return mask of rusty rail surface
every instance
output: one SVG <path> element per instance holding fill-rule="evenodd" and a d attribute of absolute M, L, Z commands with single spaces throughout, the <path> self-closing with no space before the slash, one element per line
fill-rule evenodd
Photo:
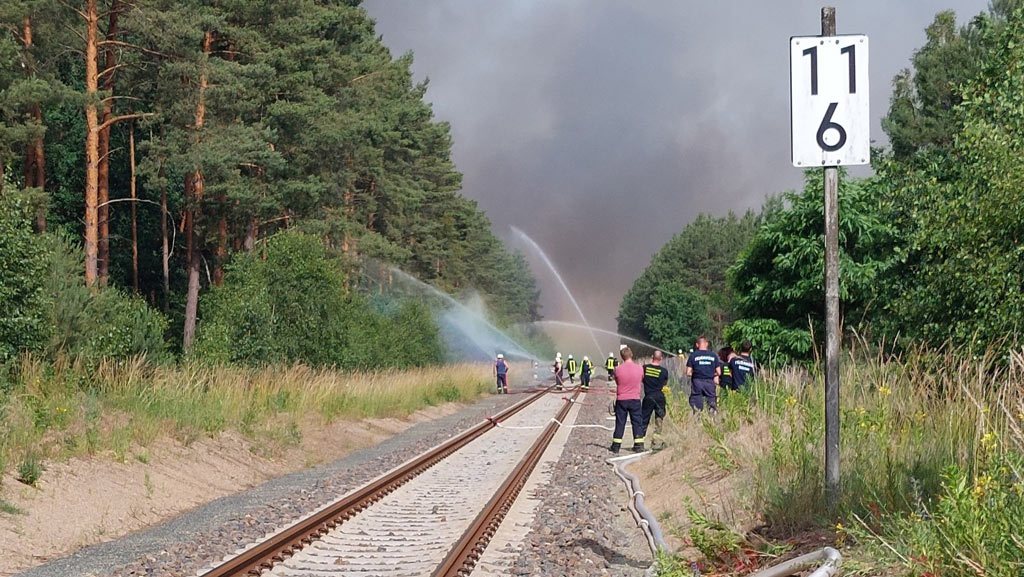
<path fill-rule="evenodd" d="M 526 399 L 522 400 L 427 452 L 386 473 L 336 502 L 297 522 L 206 572 L 200 577 L 230 577 L 257 576 L 285 559 L 392 492 L 402 485 L 493 428 L 497 427 L 497 423 L 512 416 L 554 389 L 540 390 Z M 560 415 L 567 411 L 571 403 L 567 402 Z"/>
<path fill-rule="evenodd" d="M 581 392 L 577 388 L 570 399 L 568 399 L 555 417 L 546 427 L 516 468 L 509 476 L 463 536 L 431 577 L 463 577 L 470 574 L 506 515 L 511 508 L 535 467 L 542 457 L 555 434 Z"/>

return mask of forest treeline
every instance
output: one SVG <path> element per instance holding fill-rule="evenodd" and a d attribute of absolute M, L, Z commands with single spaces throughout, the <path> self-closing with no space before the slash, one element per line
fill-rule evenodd
<path fill-rule="evenodd" d="M 0 170 L 0 261 L 0 361 L 26 350 L 86 350 L 101 354 L 177 354 L 197 347 L 216 358 L 370 366 L 387 361 L 362 349 L 397 345 L 394 334 L 425 334 L 422 350 L 408 351 L 418 363 L 439 358 L 435 326 L 417 305 L 376 307 L 359 293 L 361 267 L 390 263 L 448 292 L 479 291 L 500 321 L 510 324 L 538 319 L 538 292 L 524 257 L 503 247 L 475 202 L 460 195 L 461 177 L 452 163 L 450 126 L 435 120 L 424 98 L 427 83 L 414 83 L 411 54 L 393 58 L 357 0 L 68 0 L 4 0 L 0 2 Z"/>
<path fill-rule="evenodd" d="M 841 311 L 847 333 L 900 343 L 955 344 L 981 350 L 1021 344 L 1024 313 L 1024 79 L 1024 15 L 1017 0 L 993 2 L 989 10 L 960 25 L 951 11 L 939 13 L 926 31 L 927 42 L 914 53 L 910 66 L 893 79 L 893 92 L 883 126 L 889 138 L 889 148 L 874 151 L 872 178 L 850 178 L 843 172 L 840 185 Z M 770 196 L 760 211 L 723 217 L 701 215 L 661 249 L 621 301 L 619 331 L 672 348 L 689 348 L 697 334 L 710 333 L 718 342 L 733 343 L 749 338 L 777 362 L 809 358 L 823 334 L 823 189 L 821 171 L 808 170 L 804 189 Z"/>

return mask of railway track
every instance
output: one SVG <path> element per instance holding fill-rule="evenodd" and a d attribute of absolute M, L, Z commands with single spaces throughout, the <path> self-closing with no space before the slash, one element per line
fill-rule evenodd
<path fill-rule="evenodd" d="M 337 577 L 350 575 L 399 577 L 428 575 L 449 577 L 470 575 L 560 427 L 556 421 L 563 421 L 573 405 L 563 392 L 540 391 L 433 449 L 409 461 L 311 515 L 271 535 L 204 573 L 200 577 L 235 577 L 263 575 L 282 577 Z M 581 394 L 572 391 L 572 400 Z"/>

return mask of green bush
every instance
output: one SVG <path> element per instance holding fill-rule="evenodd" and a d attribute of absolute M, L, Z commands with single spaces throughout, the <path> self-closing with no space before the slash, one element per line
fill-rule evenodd
<path fill-rule="evenodd" d="M 84 285 L 81 272 L 83 268 L 81 251 L 73 247 L 70 241 L 57 235 L 46 235 L 45 240 L 48 267 L 45 286 L 47 295 L 50 332 L 50 339 L 47 347 L 51 357 L 61 354 L 83 357 L 94 362 L 104 358 L 122 359 L 143 354 L 153 360 L 162 360 L 168 355 L 164 334 L 169 325 L 165 316 L 140 298 L 128 295 L 115 288 L 90 289 Z"/>
<path fill-rule="evenodd" d="M 777 321 L 773 319 L 754 318 L 737 320 L 726 328 L 724 336 L 726 342 L 737 349 L 744 340 L 750 340 L 755 348 L 754 356 L 762 364 L 769 367 L 781 367 L 808 359 L 813 348 L 813 342 L 809 331 L 805 330 L 785 328 Z"/>
<path fill-rule="evenodd" d="M 791 329 L 822 326 L 825 294 L 823 285 L 824 247 L 822 236 L 824 228 L 823 183 L 820 171 L 807 170 L 804 189 L 783 194 L 784 208 L 774 211 L 741 252 L 735 263 L 729 270 L 730 284 L 735 293 L 739 317 L 775 319 L 781 326 Z M 890 221 L 885 200 L 885 183 L 877 178 L 859 179 L 849 178 L 841 171 L 838 194 L 842 212 L 838 225 L 840 258 L 839 268 L 841 301 L 846 325 L 855 329 L 870 320 L 871 304 L 878 295 L 880 279 L 893 265 L 892 246 L 899 233 Z"/>
<path fill-rule="evenodd" d="M 319 239 L 296 231 L 273 237 L 261 252 L 239 255 L 226 271 L 224 284 L 210 291 L 201 302 L 202 320 L 194 353 L 197 358 L 214 362 L 235 362 L 251 365 L 300 362 L 316 366 L 336 366 L 350 368 L 385 367 L 434 364 L 444 357 L 438 331 L 427 308 L 418 303 L 388 304 L 379 311 L 366 299 L 351 292 L 341 261 L 329 254 Z"/>
<path fill-rule="evenodd" d="M 46 264 L 46 255 L 41 238 L 32 231 L 32 218 L 34 207 L 29 196 L 25 193 L 8 189 L 0 197 L 0 363 L 15 357 L 23 350 L 37 350 L 43 346 L 47 337 L 47 328 L 45 314 L 46 294 L 44 288 Z"/>
<path fill-rule="evenodd" d="M 103 357 L 120 358 L 143 354 L 159 359 L 167 353 L 163 336 L 168 324 L 164 316 L 140 299 L 128 296 L 113 288 L 92 290 L 85 286 L 82 277 L 83 264 L 81 252 L 71 242 L 57 234 L 37 235 L 32 230 L 34 206 L 27 195 L 14 191 L 0 196 L 0 343 L 0 365 L 22 352 L 44 350 L 52 357 L 61 354 L 83 357 L 95 361 Z"/>

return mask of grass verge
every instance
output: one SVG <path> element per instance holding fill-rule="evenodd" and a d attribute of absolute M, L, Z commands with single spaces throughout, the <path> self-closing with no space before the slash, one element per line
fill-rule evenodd
<path fill-rule="evenodd" d="M 301 438 L 301 424 L 311 418 L 327 423 L 339 418 L 401 417 L 427 406 L 476 398 L 486 389 L 491 376 L 487 365 L 454 365 L 416 369 L 351 373 L 300 366 L 254 369 L 206 366 L 153 366 L 141 358 L 126 362 L 103 362 L 96 366 L 64 357 L 52 363 L 26 356 L 9 374 L 8 382 L 0 384 L 0 472 L 13 467 L 32 484 L 43 474 L 40 461 L 109 451 L 119 461 L 148 458 L 142 449 L 159 437 L 171 437 L 188 444 L 200 438 L 233 429 L 261 444 L 297 444 Z"/>
<path fill-rule="evenodd" d="M 845 574 L 972 577 L 979 575 L 1019 577 L 1024 569 L 1024 353 L 969 357 L 958 351 L 913 350 L 899 357 L 865 356 L 862 348 L 845 358 L 841 379 L 842 499 L 839 511 L 832 516 L 825 510 L 823 490 L 823 388 L 820 372 L 792 368 L 768 374 L 746 395 L 730 394 L 716 419 L 692 418 L 675 407 L 676 425 L 668 431 L 669 441 L 722 476 L 741 480 L 734 484 L 747 488 L 740 502 L 748 515 L 725 515 L 706 504 L 678 532 L 721 572 L 735 572 L 738 562 L 780 544 L 826 544 L 843 547 Z M 689 562 L 665 560 L 663 575 L 691 575 Z M 755 519 L 756 533 L 737 519 Z M 738 544 L 732 534 L 745 534 L 746 543 Z M 680 512 L 693 505 L 679 502 Z"/>

